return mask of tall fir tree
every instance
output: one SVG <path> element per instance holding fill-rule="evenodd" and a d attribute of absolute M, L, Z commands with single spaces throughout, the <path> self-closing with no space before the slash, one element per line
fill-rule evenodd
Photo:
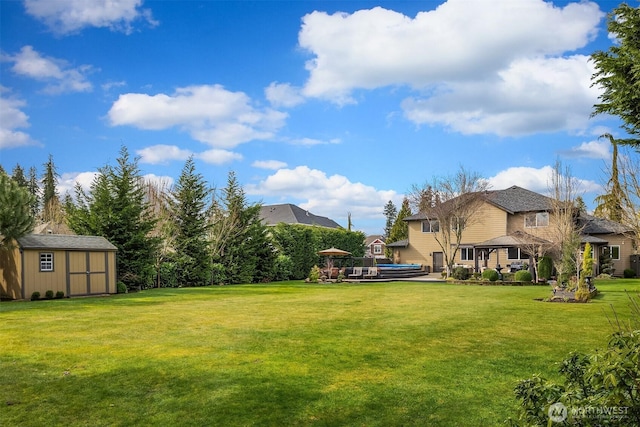
<path fill-rule="evenodd" d="M 60 223 L 64 221 L 62 213 L 62 208 L 57 189 L 57 184 L 59 176 L 54 163 L 52 155 L 50 153 L 48 160 L 44 165 L 44 172 L 41 180 L 42 188 L 42 222 L 47 222 Z"/>
<path fill-rule="evenodd" d="M 75 203 L 68 199 L 66 209 L 70 228 L 77 233 L 103 236 L 118 248 L 117 259 L 118 280 L 123 282 L 131 289 L 138 289 L 152 286 L 155 275 L 154 265 L 159 239 L 151 235 L 155 224 L 145 197 L 144 183 L 138 167 L 138 159 L 131 160 L 126 148 L 122 146 L 116 166 L 107 165 L 99 169 L 88 194 L 77 185 Z"/>
<path fill-rule="evenodd" d="M 210 284 L 211 266 L 211 256 L 207 239 L 208 225 L 207 211 L 209 207 L 211 191 L 208 187 L 202 175 L 196 172 L 193 157 L 189 157 L 185 164 L 173 190 L 170 205 L 174 225 L 173 229 L 175 233 L 174 240 L 177 283 L 183 286 L 204 286 Z"/>
<path fill-rule="evenodd" d="M 29 185 L 28 184 L 26 177 L 24 173 L 24 169 L 18 164 L 17 163 L 12 172 L 11 178 L 20 186 L 25 188 Z"/>
<path fill-rule="evenodd" d="M 30 193 L 33 197 L 31 207 L 31 212 L 33 216 L 37 218 L 40 210 L 40 189 L 37 174 L 37 170 L 33 165 L 29 170 L 27 178 L 27 188 Z"/>
<path fill-rule="evenodd" d="M 400 241 L 408 238 L 408 224 L 404 219 L 412 214 L 409 200 L 404 197 L 400 210 L 396 216 L 395 221 L 386 240 L 386 244 Z M 392 254 L 390 249 L 386 249 L 386 257 L 391 258 Z"/>
<path fill-rule="evenodd" d="M 397 208 L 393 202 L 390 199 L 385 206 L 383 212 L 386 219 L 384 234 L 385 239 L 389 237 L 398 212 L 397 213 Z"/>

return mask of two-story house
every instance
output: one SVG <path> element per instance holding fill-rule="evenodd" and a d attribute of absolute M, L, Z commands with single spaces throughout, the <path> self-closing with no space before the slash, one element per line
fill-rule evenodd
<path fill-rule="evenodd" d="M 459 249 L 454 262 L 480 271 L 483 267 L 494 268 L 531 262 L 530 256 L 525 252 L 526 242 L 538 241 L 553 244 L 554 234 L 551 229 L 553 218 L 552 199 L 538 193 L 516 186 L 501 190 L 486 191 L 481 205 L 463 231 Z M 440 272 L 445 268 L 442 249 L 436 239 L 436 235 L 440 232 L 440 223 L 422 212 L 405 218 L 408 223 L 408 240 L 388 245 L 394 252 L 394 263 L 415 263 L 430 267 L 431 271 Z M 588 215 L 581 215 L 576 222 L 577 229 L 581 231 L 582 244 L 589 242 L 594 250 L 594 257 L 597 266 L 599 255 L 606 250 L 611 256 L 616 275 L 621 275 L 624 269 L 630 267 L 630 256 L 633 252 L 634 242 L 629 229 L 615 222 L 596 218 Z"/>

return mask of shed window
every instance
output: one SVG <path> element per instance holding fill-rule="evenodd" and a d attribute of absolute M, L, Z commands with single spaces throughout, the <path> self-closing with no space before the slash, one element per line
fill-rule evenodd
<path fill-rule="evenodd" d="M 53 257 L 53 253 L 40 253 L 40 271 L 43 272 L 49 272 L 54 271 Z"/>

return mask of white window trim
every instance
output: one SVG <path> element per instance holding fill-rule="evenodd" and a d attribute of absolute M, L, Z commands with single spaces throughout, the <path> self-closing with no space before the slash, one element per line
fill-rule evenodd
<path fill-rule="evenodd" d="M 39 255 L 39 260 L 40 272 L 53 272 L 54 270 L 54 254 L 51 252 L 41 252 Z"/>
<path fill-rule="evenodd" d="M 524 224 L 525 228 L 530 228 L 547 227 L 549 224 L 549 213 L 547 212 L 537 212 L 535 213 L 531 213 L 525 214 L 524 220 Z M 535 223 L 534 225 L 528 224 L 527 223 L 528 218 L 532 218 L 531 217 L 535 218 Z M 541 223 L 540 218 L 543 216 L 547 217 L 546 218 L 546 223 L 542 224 Z"/>

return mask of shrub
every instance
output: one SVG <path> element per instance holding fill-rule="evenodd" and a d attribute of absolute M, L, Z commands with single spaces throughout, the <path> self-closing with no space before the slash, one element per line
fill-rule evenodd
<path fill-rule="evenodd" d="M 54 298 L 54 292 L 51 290 L 47 290 L 45 293 L 45 298 L 49 300 Z"/>
<path fill-rule="evenodd" d="M 280 254 L 276 257 L 274 265 L 274 280 L 279 281 L 284 281 L 289 280 L 292 276 L 293 262 L 289 256 Z"/>
<path fill-rule="evenodd" d="M 319 280 L 320 276 L 320 270 L 318 266 L 316 265 L 314 265 L 311 269 L 311 270 L 308 277 L 310 282 L 316 282 Z"/>
<path fill-rule="evenodd" d="M 551 278 L 553 274 L 553 262 L 551 257 L 545 256 L 539 259 L 538 266 L 538 278 L 547 280 Z"/>
<path fill-rule="evenodd" d="M 499 276 L 497 271 L 493 269 L 487 269 L 482 272 L 482 278 L 486 280 L 493 281 L 491 282 L 498 280 Z"/>
<path fill-rule="evenodd" d="M 635 271 L 632 269 L 625 269 L 623 272 L 623 277 L 626 278 L 634 278 L 636 275 Z"/>
<path fill-rule="evenodd" d="M 127 293 L 128 291 L 127 287 L 122 281 L 118 281 L 120 282 L 117 282 L 117 293 Z"/>
<path fill-rule="evenodd" d="M 41 295 L 40 292 L 36 291 L 32 293 L 31 297 L 31 301 L 35 301 L 39 300 Z"/>
<path fill-rule="evenodd" d="M 61 299 L 64 298 L 64 292 L 62 291 L 57 291 L 55 295 L 56 300 L 57 299 Z"/>
<path fill-rule="evenodd" d="M 515 281 L 522 282 L 531 282 L 532 280 L 532 276 L 530 272 L 526 270 L 520 270 L 515 273 Z"/>
<path fill-rule="evenodd" d="M 226 269 L 224 265 L 220 263 L 213 263 L 211 267 L 212 279 L 212 284 L 222 285 L 226 283 L 227 281 Z"/>
<path fill-rule="evenodd" d="M 453 271 L 452 276 L 454 279 L 459 280 L 467 280 L 469 277 L 469 271 L 467 268 L 461 267 L 455 267 Z"/>

